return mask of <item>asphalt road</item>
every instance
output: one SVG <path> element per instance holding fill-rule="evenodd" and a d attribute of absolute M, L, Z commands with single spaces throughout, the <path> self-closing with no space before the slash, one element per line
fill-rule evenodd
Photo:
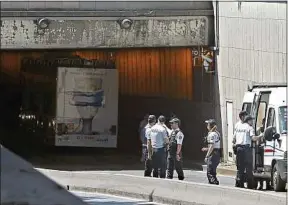
<path fill-rule="evenodd" d="M 199 183 L 208 183 L 207 176 L 206 178 L 206 173 L 202 171 L 186 170 L 184 170 L 185 177 L 185 181 L 187 181 Z M 121 171 L 97 171 L 97 173 L 106 173 L 123 176 L 136 177 L 143 177 L 143 171 L 137 170 L 123 170 Z M 231 176 L 218 175 L 218 180 L 220 181 L 220 185 L 226 186 L 229 187 L 234 187 L 235 183 L 235 177 Z M 285 195 L 288 193 L 286 192 L 281 192 L 277 193 L 273 191 L 271 191 L 263 190 L 263 191 L 278 195 Z M 177 178 L 177 174 L 175 171 L 174 176 L 174 180 L 178 180 Z M 89 173 L 89 171 L 85 171 L 85 173 Z M 264 183 L 264 187 L 265 189 L 265 185 Z"/>
<path fill-rule="evenodd" d="M 118 197 L 110 195 L 102 194 L 98 194 L 86 192 L 71 192 L 74 194 L 90 205 L 160 205 L 160 204 L 152 202 L 147 202 L 142 200 L 126 198 L 127 197 Z"/>
<path fill-rule="evenodd" d="M 206 176 L 206 173 L 202 171 L 198 171 L 184 170 L 185 177 L 185 181 L 188 181 L 200 183 L 208 183 Z M 128 170 L 114 171 L 110 171 L 106 170 L 108 171 L 97 171 L 97 173 L 107 173 L 111 174 L 127 176 L 136 177 L 142 177 L 144 173 L 144 171 L 140 170 Z M 218 178 L 220 182 L 221 185 L 228 186 L 234 186 L 235 182 L 235 178 L 231 176 L 218 176 Z M 174 172 L 174 177 L 176 181 L 177 179 L 177 174 L 178 173 Z M 76 171 L 77 173 L 81 173 L 83 171 Z M 85 171 L 85 173 L 89 173 L 89 171 Z M 94 172 L 96 171 L 92 171 L 90 172 Z"/>

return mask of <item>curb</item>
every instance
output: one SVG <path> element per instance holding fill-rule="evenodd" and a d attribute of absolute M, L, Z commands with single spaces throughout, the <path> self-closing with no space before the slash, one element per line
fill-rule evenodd
<path fill-rule="evenodd" d="M 254 190 L 239 189 L 233 187 L 217 186 L 199 183 L 194 183 L 182 181 L 174 181 L 162 179 L 146 178 L 143 177 L 135 179 L 128 176 L 122 176 L 107 174 L 101 174 L 90 176 L 84 174 L 59 172 L 62 174 L 60 174 L 56 171 L 46 172 L 41 172 L 57 183 L 72 191 L 79 191 L 99 193 L 141 199 L 147 202 L 152 202 L 173 205 L 213 205 L 217 204 L 226 205 L 232 204 L 237 205 L 247 204 L 248 205 L 284 205 L 286 200 L 286 196 L 273 193 L 265 193 Z"/>
<path fill-rule="evenodd" d="M 217 174 L 231 176 L 236 176 L 237 172 L 236 170 L 223 167 L 218 167 L 217 170 Z"/>
<path fill-rule="evenodd" d="M 236 170 L 229 168 L 222 167 L 218 167 L 217 169 L 217 173 L 218 175 L 231 176 L 235 177 L 237 173 L 237 170 Z M 207 171 L 207 165 L 202 165 L 202 171 L 205 172 Z"/>
<path fill-rule="evenodd" d="M 74 186 L 70 186 L 70 191 L 81 191 L 93 193 L 107 194 L 115 196 L 125 197 L 137 199 L 144 200 L 147 202 L 153 202 L 162 204 L 173 205 L 206 205 L 208 204 L 193 203 L 185 201 L 179 200 L 171 199 L 164 197 L 157 196 L 153 196 L 154 190 L 149 194 L 143 194 L 128 192 L 113 189 L 97 188 L 88 187 Z"/>

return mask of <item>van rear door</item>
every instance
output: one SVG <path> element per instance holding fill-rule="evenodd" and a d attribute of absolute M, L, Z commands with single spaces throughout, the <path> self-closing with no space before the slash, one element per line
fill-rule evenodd
<path fill-rule="evenodd" d="M 243 111 L 244 109 L 247 113 L 252 114 L 252 110 L 253 102 L 255 102 L 256 94 L 257 93 L 251 92 L 245 92 L 243 99 L 242 108 Z"/>

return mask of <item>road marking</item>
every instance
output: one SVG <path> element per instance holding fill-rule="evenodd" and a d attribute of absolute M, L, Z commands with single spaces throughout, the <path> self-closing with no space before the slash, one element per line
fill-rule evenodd
<path fill-rule="evenodd" d="M 134 198 L 120 196 L 116 195 L 106 194 L 95 192 L 91 193 L 93 192 L 74 191 L 71 191 L 71 193 L 72 193 L 78 197 L 94 197 L 97 199 L 89 199 L 84 201 L 95 202 L 106 202 L 104 203 L 110 202 L 109 198 L 112 199 L 118 199 L 127 200 L 124 202 L 136 202 L 137 204 L 138 205 L 146 205 L 150 204 L 155 205 L 164 205 L 166 204 L 162 204 L 154 202 L 148 202 L 142 199 L 138 199 Z M 109 199 L 98 199 L 97 196 L 100 196 L 108 198 Z"/>

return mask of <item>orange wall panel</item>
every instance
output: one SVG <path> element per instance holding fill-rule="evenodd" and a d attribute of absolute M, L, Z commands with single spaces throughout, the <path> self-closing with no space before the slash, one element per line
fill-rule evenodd
<path fill-rule="evenodd" d="M 83 58 L 89 59 L 108 60 L 115 60 L 116 67 L 119 72 L 119 93 L 125 95 L 132 95 L 152 97 L 163 97 L 192 100 L 193 72 L 192 64 L 193 60 L 192 53 L 190 48 L 140 48 L 138 49 L 96 50 L 62 51 L 61 54 L 73 55 L 77 55 Z M 1 52 L 1 70 L 5 72 L 15 73 L 19 73 L 22 58 L 27 56 L 40 57 L 44 52 L 32 52 L 8 51 L 6 52 Z M 46 56 L 49 53 L 54 51 L 45 51 Z"/>

